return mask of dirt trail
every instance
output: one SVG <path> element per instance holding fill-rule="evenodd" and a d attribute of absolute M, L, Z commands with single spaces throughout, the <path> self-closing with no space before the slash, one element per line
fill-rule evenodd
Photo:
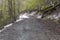
<path fill-rule="evenodd" d="M 47 19 L 46 21 L 39 19 L 37 19 L 33 17 L 32 17 L 28 19 L 25 19 L 12 25 L 13 26 L 9 27 L 0 33 L 0 40 L 60 40 L 60 36 L 58 31 L 56 30 L 60 29 L 57 27 L 60 27 L 60 24 L 56 24 L 56 23 L 50 20 L 48 21 Z"/>

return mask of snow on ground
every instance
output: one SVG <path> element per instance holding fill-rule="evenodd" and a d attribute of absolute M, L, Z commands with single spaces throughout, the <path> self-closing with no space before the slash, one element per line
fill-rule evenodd
<path fill-rule="evenodd" d="M 28 13 L 20 14 L 18 18 L 15 22 L 18 22 L 25 19 L 26 18 L 31 18 L 29 17 L 34 16 L 39 19 L 43 16 L 35 13 L 37 12 L 31 12 L 30 14 Z M 51 15 L 46 18 L 48 19 L 49 18 L 54 19 L 58 19 L 60 16 L 60 14 L 56 15 L 55 13 L 55 15 Z M 5 26 L 4 27 L 1 31 L 0 29 L 0 33 L 1 32 L 7 28 L 8 27 L 12 26 L 14 24 L 12 23 L 9 24 Z"/>
<path fill-rule="evenodd" d="M 15 22 L 18 22 L 26 18 L 30 18 L 30 16 L 34 16 L 36 13 L 37 12 L 33 12 L 29 14 L 29 13 L 20 14 L 18 18 Z M 9 24 L 5 26 L 4 27 L 1 31 L 0 29 L 0 33 L 1 32 L 7 28 L 8 27 L 12 26 L 14 24 L 12 23 Z M 37 17 L 40 18 L 40 16 Z"/>
<path fill-rule="evenodd" d="M 5 26 L 4 27 L 1 31 L 0 29 L 0 33 L 1 32 L 7 28 L 8 27 L 12 26 L 14 24 L 12 23 L 9 24 Z"/>
<path fill-rule="evenodd" d="M 47 19 L 50 19 L 48 18 L 52 19 L 59 20 L 60 16 L 60 13 L 56 14 L 55 14 L 47 16 Z"/>
<path fill-rule="evenodd" d="M 19 15 L 18 19 L 15 21 L 18 22 L 26 18 L 30 18 L 29 17 L 28 13 L 24 13 L 24 14 Z"/>
<path fill-rule="evenodd" d="M 24 13 L 25 14 L 21 14 L 19 17 L 19 19 L 29 18 L 29 14 L 28 13 Z"/>
<path fill-rule="evenodd" d="M 29 17 L 28 13 L 24 13 L 24 14 L 19 15 L 18 19 L 15 21 L 18 22 L 26 18 L 30 18 Z M 8 27 L 12 26 L 14 24 L 12 23 L 9 24 L 5 26 L 4 27 L 1 31 L 0 29 L 0 33 L 1 32 L 7 28 Z"/>
<path fill-rule="evenodd" d="M 35 15 L 37 11 L 35 11 L 29 14 L 31 16 Z"/>

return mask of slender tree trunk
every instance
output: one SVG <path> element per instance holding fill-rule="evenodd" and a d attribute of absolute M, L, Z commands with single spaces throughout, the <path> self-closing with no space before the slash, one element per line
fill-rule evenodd
<path fill-rule="evenodd" d="M 16 21 L 16 17 L 15 13 L 16 15 L 15 9 L 16 11 L 15 6 L 15 0 L 13 2 L 14 12 L 13 10 L 14 14 L 14 17 L 13 15 L 14 21 Z"/>
<path fill-rule="evenodd" d="M 12 5 L 12 0 L 8 0 L 8 6 L 10 18 L 13 23 L 13 19 L 11 18 L 13 18 L 13 14 Z"/>

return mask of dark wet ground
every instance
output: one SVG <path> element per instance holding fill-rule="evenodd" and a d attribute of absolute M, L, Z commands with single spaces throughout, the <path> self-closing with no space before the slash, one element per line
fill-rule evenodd
<path fill-rule="evenodd" d="M 50 20 L 48 21 L 49 20 L 44 20 L 33 18 L 28 18 L 30 19 L 25 19 L 12 25 L 13 26 L 9 27 L 0 33 L 0 40 L 60 40 L 60 32 L 59 34 L 60 30 L 60 24 L 58 23 L 56 23 Z"/>

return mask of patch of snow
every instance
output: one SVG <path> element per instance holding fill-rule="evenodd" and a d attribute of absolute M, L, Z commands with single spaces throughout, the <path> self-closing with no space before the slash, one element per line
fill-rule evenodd
<path fill-rule="evenodd" d="M 25 18 L 29 18 L 29 15 L 26 13 L 21 15 L 20 14 L 19 19 L 18 19 L 14 22 L 18 22 L 24 19 Z M 13 25 L 13 23 L 9 24 L 5 26 L 4 27 L 1 31 L 0 29 L 0 32 L 4 31 L 7 27 L 9 27 Z"/>
<path fill-rule="evenodd" d="M 28 13 L 26 13 L 21 15 L 20 14 L 19 19 L 29 18 L 29 17 Z"/>
<path fill-rule="evenodd" d="M 19 19 L 15 21 L 18 22 L 24 19 Z"/>
<path fill-rule="evenodd" d="M 3 27 L 5 28 L 10 26 L 14 24 L 12 23 L 10 24 L 9 24 Z"/>
<path fill-rule="evenodd" d="M 9 24 L 5 26 L 4 27 L 1 31 L 0 29 L 0 32 L 4 31 L 7 27 L 9 27 L 13 25 L 13 23 Z"/>
<path fill-rule="evenodd" d="M 59 20 L 60 14 L 56 15 L 58 14 L 53 14 L 55 15 L 51 15 L 46 18 L 48 19 L 51 18 L 49 19 L 54 19 Z"/>
<path fill-rule="evenodd" d="M 2 29 L 1 31 L 0 29 L 0 33 L 1 32 L 6 29 Z"/>
<path fill-rule="evenodd" d="M 36 12 L 32 12 L 32 13 L 28 15 L 33 16 L 35 13 L 36 15 Z"/>
<path fill-rule="evenodd" d="M 36 17 L 38 18 L 38 19 L 42 17 L 42 15 Z"/>

